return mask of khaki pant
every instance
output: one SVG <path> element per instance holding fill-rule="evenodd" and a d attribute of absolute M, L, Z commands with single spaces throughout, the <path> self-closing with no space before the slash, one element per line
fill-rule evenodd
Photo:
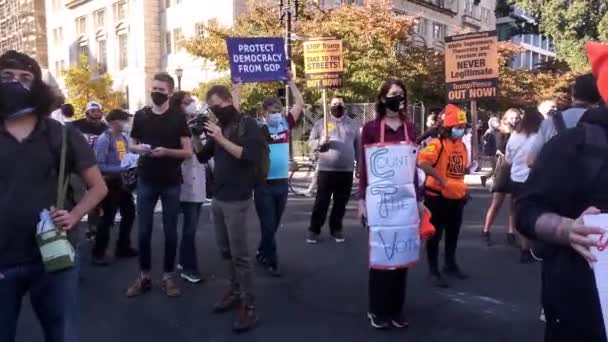
<path fill-rule="evenodd" d="M 211 208 L 217 244 L 222 256 L 225 260 L 229 260 L 229 272 L 231 284 L 235 290 L 240 291 L 242 299 L 248 301 L 253 300 L 252 283 L 252 269 L 247 240 L 248 233 L 247 226 L 247 216 L 249 208 L 251 205 L 251 200 L 232 202 L 225 202 L 214 199 Z"/>

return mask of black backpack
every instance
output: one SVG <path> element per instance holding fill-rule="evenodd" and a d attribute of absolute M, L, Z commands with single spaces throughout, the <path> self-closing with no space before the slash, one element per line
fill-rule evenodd
<path fill-rule="evenodd" d="M 240 139 L 244 137 L 246 133 L 247 121 L 254 121 L 255 124 L 261 132 L 260 132 L 264 138 L 263 141 L 263 151 L 264 151 L 261 155 L 259 160 L 255 162 L 254 171 L 256 184 L 264 183 L 268 176 L 270 165 L 270 147 L 269 149 L 270 134 L 267 125 L 261 125 L 254 119 L 248 116 L 242 115 L 237 124 L 237 137 Z"/>

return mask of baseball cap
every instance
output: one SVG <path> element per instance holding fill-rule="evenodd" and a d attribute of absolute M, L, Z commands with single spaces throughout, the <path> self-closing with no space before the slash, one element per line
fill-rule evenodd
<path fill-rule="evenodd" d="M 467 123 L 466 113 L 458 107 L 452 104 L 448 104 L 444 109 L 444 113 L 443 126 L 447 128 L 461 125 Z"/>
<path fill-rule="evenodd" d="M 101 110 L 103 109 L 101 104 L 95 101 L 91 101 L 89 102 L 88 102 L 86 107 L 85 112 L 87 112 L 92 109 L 97 109 Z"/>

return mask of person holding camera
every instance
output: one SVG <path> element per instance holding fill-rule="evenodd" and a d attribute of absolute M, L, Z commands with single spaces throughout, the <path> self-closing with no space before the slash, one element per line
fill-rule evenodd
<path fill-rule="evenodd" d="M 168 73 L 159 73 L 154 76 L 151 93 L 152 107 L 146 107 L 135 114 L 131 135 L 130 150 L 141 155 L 139 162 L 137 192 L 137 210 L 139 234 L 139 249 L 140 275 L 126 293 L 128 297 L 136 297 L 150 291 L 152 285 L 150 273 L 151 267 L 151 241 L 155 210 L 159 197 L 162 202 L 162 215 L 165 238 L 164 271 L 161 288 L 168 297 L 178 297 L 181 292 L 174 274 L 175 261 L 177 246 L 177 227 L 180 204 L 180 195 L 182 179 L 181 163 L 192 156 L 192 150 L 190 133 L 184 116 L 169 107 L 169 99 L 174 89 L 174 80 Z"/>
<path fill-rule="evenodd" d="M 219 313 L 226 312 L 236 307 L 240 310 L 233 327 L 236 332 L 243 332 L 253 328 L 258 320 L 254 303 L 252 274 L 252 270 L 247 241 L 247 214 L 251 205 L 251 200 L 254 187 L 259 181 L 257 172 L 260 160 L 264 157 L 263 153 L 268 153 L 265 139 L 255 119 L 242 115 L 235 107 L 232 95 L 227 87 L 215 85 L 206 93 L 206 101 L 210 109 L 217 118 L 217 124 L 209 120 L 203 126 L 209 141 L 203 146 L 199 139 L 194 139 L 196 155 L 201 163 L 206 163 L 212 156 L 215 162 L 212 212 L 218 246 L 223 258 L 229 261 L 229 269 L 231 287 L 214 308 L 214 312 Z"/>
<path fill-rule="evenodd" d="M 203 280 L 198 267 L 196 245 L 196 234 L 202 206 L 206 198 L 206 174 L 205 165 L 199 162 L 194 155 L 190 158 L 185 160 L 181 166 L 183 182 L 181 186 L 180 201 L 180 210 L 183 215 L 181 239 L 178 254 L 179 260 L 177 268 L 180 272 L 180 277 L 185 280 L 194 284 L 199 283 Z M 195 101 L 188 92 L 182 91 L 178 91 L 170 98 L 170 107 L 179 112 L 185 116 L 189 124 L 201 119 L 197 111 Z M 195 130 L 192 134 L 194 139 L 200 139 L 200 135 Z"/>

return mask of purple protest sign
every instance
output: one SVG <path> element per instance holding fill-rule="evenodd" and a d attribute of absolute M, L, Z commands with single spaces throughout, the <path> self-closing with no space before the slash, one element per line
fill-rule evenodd
<path fill-rule="evenodd" d="M 279 37 L 253 37 L 251 38 L 226 38 L 227 47 L 231 70 L 231 77 L 233 81 L 240 79 L 242 83 L 276 81 L 285 81 L 287 78 L 287 64 L 284 47 L 284 39 Z"/>

